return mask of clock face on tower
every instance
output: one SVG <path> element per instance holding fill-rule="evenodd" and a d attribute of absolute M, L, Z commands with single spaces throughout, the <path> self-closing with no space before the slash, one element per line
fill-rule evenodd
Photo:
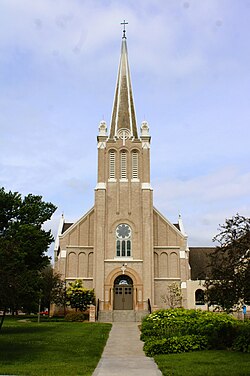
<path fill-rule="evenodd" d="M 129 226 L 126 224 L 122 224 L 118 225 L 118 226 L 116 230 L 116 234 L 117 238 L 122 239 L 126 239 L 130 238 L 131 234 L 131 230 Z"/>

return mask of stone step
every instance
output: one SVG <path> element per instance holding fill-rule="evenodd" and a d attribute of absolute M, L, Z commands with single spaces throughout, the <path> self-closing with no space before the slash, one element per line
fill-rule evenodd
<path fill-rule="evenodd" d="M 123 310 L 116 310 L 112 311 L 99 311 L 98 317 L 98 321 L 101 322 L 140 322 L 144 316 L 145 316 L 149 313 L 147 311 L 143 311 Z"/>
<path fill-rule="evenodd" d="M 131 310 L 114 310 L 113 313 L 113 322 L 135 322 L 136 320 L 136 316 L 135 311 Z"/>
<path fill-rule="evenodd" d="M 111 311 L 99 311 L 98 316 L 98 321 L 101 322 L 113 322 L 113 312 Z"/>

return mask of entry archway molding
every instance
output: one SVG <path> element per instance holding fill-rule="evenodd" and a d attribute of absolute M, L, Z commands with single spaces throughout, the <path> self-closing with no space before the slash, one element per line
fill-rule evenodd
<path fill-rule="evenodd" d="M 133 286 L 134 294 L 133 292 L 134 299 L 134 303 L 133 305 L 135 310 L 137 310 L 141 308 L 143 296 L 143 286 L 142 281 L 140 277 L 136 271 L 129 267 L 127 267 L 125 273 L 123 274 L 125 274 L 131 278 L 133 282 Z M 113 301 L 114 283 L 117 277 L 123 275 L 122 270 L 121 272 L 121 267 L 116 267 L 118 268 L 113 269 L 108 275 L 105 280 L 105 296 L 107 297 L 108 301 L 105 298 L 105 307 L 110 310 L 113 310 Z"/>
<path fill-rule="evenodd" d="M 106 278 L 105 282 L 105 286 L 113 286 L 114 284 L 115 279 L 119 276 L 123 274 L 121 270 L 121 267 L 117 267 L 110 272 Z M 125 274 L 129 276 L 133 281 L 133 285 L 137 287 L 142 287 L 142 281 L 140 277 L 137 272 L 128 266 L 126 269 Z"/>

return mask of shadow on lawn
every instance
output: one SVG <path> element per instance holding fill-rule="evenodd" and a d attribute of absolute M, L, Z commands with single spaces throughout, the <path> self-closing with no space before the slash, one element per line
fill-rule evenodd
<path fill-rule="evenodd" d="M 11 362 L 19 361 L 21 359 L 28 362 L 32 359 L 39 357 L 39 355 L 44 349 L 46 345 L 46 333 L 50 334 L 54 327 L 43 326 L 42 324 L 33 326 L 34 325 L 28 326 L 25 322 L 24 325 L 12 326 L 3 327 L 0 333 L 0 363 L 5 364 Z"/>
<path fill-rule="evenodd" d="M 2 339 L 4 336 L 12 334 L 23 334 L 28 333 L 26 334 L 37 333 L 43 333 L 47 331 L 50 332 L 54 329 L 53 326 L 49 327 L 47 326 L 43 326 L 43 324 L 41 324 L 33 326 L 34 325 L 29 326 L 28 327 L 26 323 L 24 325 L 20 324 L 20 326 L 16 326 L 10 327 L 12 326 L 7 327 L 3 327 L 0 332 L 0 338 Z"/>
<path fill-rule="evenodd" d="M 0 364 L 7 364 L 11 362 L 12 363 L 16 362 L 20 360 L 29 362 L 32 359 L 39 357 L 39 354 L 42 348 L 42 344 L 36 344 L 35 347 L 33 343 L 27 344 L 29 343 L 23 343 L 25 344 L 20 343 L 16 344 L 17 343 L 1 343 L 0 348 Z"/>

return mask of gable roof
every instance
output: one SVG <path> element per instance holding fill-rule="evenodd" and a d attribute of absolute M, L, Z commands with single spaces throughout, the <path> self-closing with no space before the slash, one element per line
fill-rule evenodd
<path fill-rule="evenodd" d="M 62 234 L 63 234 L 69 227 L 73 225 L 73 223 L 64 223 L 63 226 L 61 235 Z"/>
<path fill-rule="evenodd" d="M 159 210 L 154 207 L 153 206 L 153 211 L 162 218 L 164 222 L 165 222 L 176 232 L 184 238 L 187 238 L 186 234 L 183 234 L 181 231 L 179 224 L 174 224 L 169 221 L 160 211 L 159 213 Z"/>
<path fill-rule="evenodd" d="M 59 237 L 64 236 L 76 227 L 83 219 L 89 215 L 94 211 L 94 207 L 93 207 L 79 219 L 74 223 L 66 223 L 66 226 L 64 230 Z"/>

